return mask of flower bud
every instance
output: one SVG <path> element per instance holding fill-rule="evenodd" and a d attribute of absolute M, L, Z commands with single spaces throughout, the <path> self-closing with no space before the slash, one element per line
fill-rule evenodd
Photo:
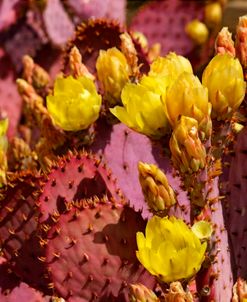
<path fill-rule="evenodd" d="M 221 31 L 218 34 L 215 43 L 215 50 L 216 54 L 223 54 L 227 53 L 233 57 L 235 57 L 236 53 L 233 40 L 232 39 L 232 35 L 229 31 L 227 27 L 223 27 Z"/>
<path fill-rule="evenodd" d="M 203 87 L 201 83 L 197 77 L 190 73 L 182 73 L 168 90 L 166 100 L 164 101 L 167 113 L 167 116 L 173 128 L 175 127 L 181 115 L 191 117 L 197 120 L 199 124 L 199 131 L 204 133 L 206 137 L 209 137 L 211 133 L 211 122 L 210 117 L 211 109 L 211 105 L 208 101 L 208 93 L 207 88 Z"/>
<path fill-rule="evenodd" d="M 121 103 L 120 98 L 122 90 L 126 83 L 128 82 L 131 71 L 126 58 L 121 51 L 114 47 L 107 50 L 100 50 L 99 56 L 96 62 L 97 76 L 103 87 L 107 101 L 109 102 L 110 106 L 113 106 Z"/>
<path fill-rule="evenodd" d="M 54 123 L 60 127 L 64 130 L 69 131 L 77 131 L 87 129 L 90 125 L 96 121 L 99 116 L 100 109 L 101 103 L 101 96 L 97 92 L 94 82 L 90 79 L 86 77 L 79 77 L 76 79 L 71 76 L 66 78 L 58 77 L 55 82 L 54 90 L 53 95 L 49 95 L 47 98 L 47 108 L 54 121 Z"/>
<path fill-rule="evenodd" d="M 198 136 L 198 123 L 195 119 L 184 116 L 182 116 L 177 125 L 173 131 L 169 144 L 172 156 L 172 160 L 176 168 L 183 173 L 191 173 L 196 172 L 200 169 L 205 167 L 206 161 L 206 150 Z"/>
<path fill-rule="evenodd" d="M 193 302 L 194 300 L 192 294 L 188 291 L 184 291 L 184 290 L 180 282 L 176 281 L 178 282 L 173 282 L 170 284 L 170 288 L 168 289 L 168 293 L 165 294 L 165 302 Z"/>
<path fill-rule="evenodd" d="M 213 230 L 212 226 L 209 222 L 202 220 L 195 222 L 191 228 L 194 234 L 201 240 L 209 239 L 212 234 Z"/>
<path fill-rule="evenodd" d="M 247 282 L 241 278 L 239 276 L 236 282 L 233 287 L 233 296 L 231 302 L 246 302 L 247 300 Z"/>
<path fill-rule="evenodd" d="M 187 24 L 185 30 L 188 36 L 192 39 L 194 43 L 199 45 L 203 44 L 207 41 L 209 34 L 209 32 L 205 24 L 201 22 L 198 20 L 193 20 Z"/>
<path fill-rule="evenodd" d="M 175 193 L 169 184 L 165 174 L 154 164 L 150 164 L 139 162 L 138 165 L 139 175 L 139 179 L 145 199 L 150 209 L 157 214 L 160 212 L 163 213 L 177 202 Z"/>
<path fill-rule="evenodd" d="M 247 67 L 247 15 L 240 17 L 239 20 L 236 31 L 236 53 L 239 60 L 244 69 L 246 69 Z"/>
<path fill-rule="evenodd" d="M 218 54 L 212 59 L 205 69 L 203 73 L 202 80 L 203 85 L 208 88 L 209 100 L 212 104 L 213 112 L 213 116 L 217 117 L 217 119 L 225 119 L 231 117 L 233 113 L 237 110 L 244 98 L 245 94 L 246 84 L 244 80 L 242 67 L 238 59 L 234 59 L 231 55 L 227 54 Z"/>
<path fill-rule="evenodd" d="M 93 80 L 95 79 L 94 75 L 90 73 L 86 66 L 82 63 L 82 58 L 79 50 L 75 45 L 71 50 L 69 56 L 69 62 L 70 68 L 72 72 L 74 77 L 76 78 L 80 77 L 85 76 Z"/>
<path fill-rule="evenodd" d="M 129 296 L 130 302 L 158 302 L 160 301 L 153 291 L 144 286 L 143 284 L 139 283 L 137 284 L 130 284 L 129 289 L 130 289 Z"/>

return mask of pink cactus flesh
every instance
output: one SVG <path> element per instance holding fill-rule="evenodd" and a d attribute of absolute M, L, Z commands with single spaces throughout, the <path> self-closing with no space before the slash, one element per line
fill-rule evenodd
<path fill-rule="evenodd" d="M 142 282 L 152 287 L 154 284 L 154 280 L 137 261 L 135 253 L 136 248 L 136 232 L 145 230 L 145 222 L 139 213 L 128 207 L 107 202 L 101 203 L 99 202 L 92 206 L 86 204 L 82 207 L 73 207 L 65 213 L 60 216 L 58 222 L 48 231 L 47 235 L 48 243 L 46 249 L 46 261 L 54 288 L 66 301 L 95 301 L 99 297 L 105 297 L 106 301 L 110 296 L 117 297 L 124 291 L 129 283 L 138 282 Z"/>

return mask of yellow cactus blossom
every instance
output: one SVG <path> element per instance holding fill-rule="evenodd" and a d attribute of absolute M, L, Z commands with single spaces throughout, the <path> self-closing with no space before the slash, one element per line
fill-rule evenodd
<path fill-rule="evenodd" d="M 189 37 L 193 40 L 194 43 L 199 45 L 203 44 L 207 41 L 209 34 L 209 32 L 205 24 L 196 19 L 188 23 L 185 28 L 185 31 Z"/>
<path fill-rule="evenodd" d="M 168 209 L 177 202 L 175 192 L 169 184 L 165 174 L 154 164 L 150 164 L 138 162 L 139 179 L 145 199 L 148 205 L 151 210 L 157 213 L 162 212 L 167 209 Z"/>
<path fill-rule="evenodd" d="M 148 222 L 146 228 L 145 235 L 141 232 L 137 232 L 137 242 L 138 250 L 136 253 L 138 259 L 147 270 L 153 275 L 157 276 L 162 281 L 168 283 L 180 280 L 188 279 L 194 276 L 199 270 L 204 259 L 207 245 L 207 242 L 202 243 L 186 224 L 183 220 L 172 217 L 167 217 L 161 218 L 157 216 L 153 216 Z"/>
<path fill-rule="evenodd" d="M 123 88 L 121 96 L 122 102 L 124 107 L 120 106 L 116 106 L 109 111 L 114 115 L 123 123 L 134 130 L 147 135 L 154 138 L 159 138 L 167 132 L 168 127 L 168 123 L 167 118 L 164 111 L 164 106 L 160 94 L 156 93 L 144 86 L 140 84 L 135 84 L 129 83 Z"/>
<path fill-rule="evenodd" d="M 144 86 L 153 92 L 160 95 L 165 101 L 167 88 L 169 86 L 170 82 L 170 78 L 167 76 L 145 76 L 145 75 L 140 79 L 140 83 L 143 87 Z"/>
<path fill-rule="evenodd" d="M 237 110 L 244 98 L 245 94 L 246 84 L 244 80 L 243 72 L 242 67 L 238 59 L 234 58 L 230 55 L 226 53 L 227 54 L 219 54 L 214 57 L 210 62 L 205 69 L 203 73 L 202 80 L 203 85 L 208 88 L 209 100 L 212 104 L 213 110 L 213 115 L 220 119 L 224 119 L 232 115 L 233 112 Z"/>
<path fill-rule="evenodd" d="M 165 104 L 168 119 L 174 129 L 181 115 L 192 117 L 198 121 L 200 130 L 208 137 L 211 132 L 211 122 L 210 117 L 211 109 L 211 105 L 208 100 L 208 93 L 207 88 L 205 88 L 197 77 L 190 73 L 182 73 L 168 90 L 167 92 Z"/>
<path fill-rule="evenodd" d="M 126 83 L 128 82 L 131 71 L 126 58 L 122 52 L 115 47 L 107 50 L 100 50 L 99 57 L 97 58 L 96 65 L 97 75 L 99 80 L 102 84 L 106 95 L 107 100 L 111 106 L 122 103 L 120 101 L 121 92 Z"/>
<path fill-rule="evenodd" d="M 194 223 L 191 229 L 192 229 L 193 233 L 201 240 L 209 239 L 212 234 L 213 230 L 212 226 L 208 221 L 202 220 Z"/>
<path fill-rule="evenodd" d="M 99 116 L 100 109 L 101 105 L 101 96 L 97 92 L 94 82 L 90 79 L 86 77 L 79 77 L 76 79 L 71 76 L 65 78 L 61 77 L 58 77 L 55 82 L 53 95 L 47 96 L 47 108 L 54 121 L 54 123 L 60 127 L 64 130 L 69 131 L 76 131 L 86 129 L 94 122 L 96 121 Z"/>
<path fill-rule="evenodd" d="M 3 184 L 6 184 L 6 174 L 8 167 L 7 154 L 8 145 L 8 141 L 6 135 L 8 127 L 8 118 L 7 118 L 0 120 L 0 186 L 1 188 Z"/>
<path fill-rule="evenodd" d="M 198 123 L 195 119 L 184 116 L 182 116 L 177 125 L 173 131 L 169 144 L 172 157 L 172 161 L 176 168 L 183 173 L 191 173 L 196 172 L 200 169 L 205 167 L 206 161 L 206 150 L 198 136 Z"/>
<path fill-rule="evenodd" d="M 168 76 L 170 80 L 170 82 L 175 81 L 178 76 L 184 72 L 193 73 L 193 70 L 191 64 L 188 59 L 173 52 L 170 52 L 169 54 L 164 57 L 159 57 L 153 61 L 153 62 L 150 67 L 149 76 L 167 77 Z"/>

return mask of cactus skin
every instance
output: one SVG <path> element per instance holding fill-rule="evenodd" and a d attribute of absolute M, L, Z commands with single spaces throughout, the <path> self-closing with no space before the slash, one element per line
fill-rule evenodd
<path fill-rule="evenodd" d="M 154 1 L 140 8 L 136 15 L 133 19 L 131 25 L 131 30 L 142 32 L 147 37 L 150 44 L 161 43 L 161 55 L 165 55 L 170 51 L 174 51 L 179 54 L 185 55 L 189 53 L 193 50 L 194 46 L 193 42 L 190 39 L 185 33 L 185 27 L 187 23 L 196 18 L 202 21 L 203 13 L 203 7 L 194 1 L 187 1 L 185 2 L 177 0 L 172 1 Z M 172 31 L 171 28 L 171 23 L 172 25 Z"/>
<path fill-rule="evenodd" d="M 19 122 L 21 111 L 22 104 L 21 99 L 18 93 L 16 85 L 14 81 L 15 77 L 15 73 L 9 58 L 4 50 L 0 47 L 0 114 L 2 115 L 6 114 L 9 119 L 8 138 L 13 137 L 16 131 L 17 125 Z"/>
<path fill-rule="evenodd" d="M 210 257 L 212 257 L 212 264 L 208 268 L 204 268 L 196 277 L 197 283 L 197 288 L 200 299 L 201 302 L 220 301 L 230 301 L 232 294 L 233 278 L 231 266 L 231 258 L 228 240 L 228 235 L 225 226 L 222 206 L 221 201 L 219 198 L 218 178 L 214 178 L 212 186 L 212 190 L 209 197 L 209 205 L 204 207 L 203 213 L 201 214 L 203 219 L 208 219 L 212 225 L 214 230 L 210 246 Z"/>
<path fill-rule="evenodd" d="M 186 0 L 188 1 L 176 0 L 171 1 L 167 0 L 161 1 L 157 0 L 155 1 L 151 1 L 141 7 L 131 21 L 130 28 L 133 31 L 138 31 L 143 33 L 147 38 L 150 44 L 150 46 L 158 42 L 161 46 L 160 55 L 165 55 L 171 51 L 175 52 L 188 58 L 193 66 L 194 69 L 199 69 L 203 64 L 207 63 L 210 57 L 213 53 L 214 40 L 211 36 L 205 44 L 198 48 L 185 32 L 185 28 L 186 24 L 194 19 L 197 19 L 203 22 L 204 10 L 204 5 L 200 1 Z M 213 31 L 211 34 L 214 35 Z"/>
<path fill-rule="evenodd" d="M 98 0 L 93 0 L 86 2 L 82 0 L 78 1 L 74 0 L 65 0 L 66 5 L 70 8 L 71 12 L 76 16 L 76 19 L 80 18 L 82 20 L 86 20 L 93 17 L 94 18 L 103 18 L 103 17 L 116 20 L 120 22 L 122 24 L 124 24 L 125 20 L 125 12 L 126 0 L 115 0 L 114 2 L 110 2 L 109 0 L 102 1 Z"/>
<path fill-rule="evenodd" d="M 190 221 L 190 203 L 185 191 L 181 187 L 181 183 L 178 177 L 174 177 L 175 173 L 171 165 L 169 157 L 168 157 L 163 154 L 162 146 L 158 143 L 154 143 L 147 137 L 128 128 L 123 124 L 120 123 L 115 125 L 111 129 L 106 124 L 99 127 L 95 142 L 92 146 L 92 150 L 97 153 L 104 156 L 110 169 L 117 178 L 120 186 L 126 198 L 136 210 L 142 210 L 143 217 L 150 217 L 147 204 L 145 203 L 143 194 L 139 183 L 138 166 L 139 161 L 155 164 L 165 172 L 169 183 L 178 195 L 178 205 L 175 210 L 171 208 L 169 214 L 171 215 L 175 215 L 184 219 L 188 222 Z M 111 154 L 119 154 L 115 158 Z"/>
<path fill-rule="evenodd" d="M 0 32 L 8 30 L 9 27 L 15 23 L 17 19 L 21 16 L 21 10 L 23 10 L 24 9 L 26 5 L 25 1 L 19 0 L 2 0 L 0 6 Z"/>
<path fill-rule="evenodd" d="M 247 216 L 246 209 L 246 191 L 247 187 L 246 182 L 247 168 L 246 164 L 247 144 L 247 128 L 245 127 L 238 135 L 234 150 L 234 156 L 232 159 L 229 174 L 229 180 L 228 184 L 226 218 L 226 226 L 228 230 L 233 254 L 234 267 L 234 274 L 240 277 L 246 278 L 247 273 L 246 256 L 247 258 L 246 244 L 247 246 L 246 233 L 247 229 L 246 216 Z"/>
<path fill-rule="evenodd" d="M 8 179 L 9 186 L 2 188 L 0 194 L 1 198 L 0 217 L 0 227 L 1 239 L 0 237 L 1 248 L 5 258 L 7 259 L 13 271 L 25 281 L 40 289 L 46 289 L 46 281 L 44 277 L 44 271 L 38 258 L 42 256 L 36 231 L 38 223 L 38 216 L 39 214 L 37 210 L 36 199 L 40 193 L 39 189 L 42 183 L 39 175 L 34 176 L 34 173 L 23 172 L 17 173 L 11 178 L 13 179 Z"/>
<path fill-rule="evenodd" d="M 116 184 L 116 179 L 112 176 L 112 172 L 107 167 L 101 160 L 101 158 L 86 152 L 81 152 L 73 155 L 70 151 L 67 156 L 59 160 L 58 161 L 47 177 L 45 186 L 42 189 L 42 193 L 38 201 L 42 215 L 40 218 L 40 222 L 46 221 L 51 215 L 63 212 L 66 208 L 66 203 L 73 201 L 79 201 L 85 198 L 87 199 L 95 197 L 102 198 L 106 196 L 110 199 L 112 198 L 120 203 L 124 203 L 124 198 L 120 190 Z"/>
<path fill-rule="evenodd" d="M 16 275 L 9 271 L 9 267 L 5 264 L 7 263 L 4 263 L 0 264 L 0 301 L 3 302 L 16 302 L 21 301 L 44 302 L 49 302 L 48 297 L 44 297 L 43 294 L 30 287 L 26 284 L 25 283 L 20 281 Z"/>
<path fill-rule="evenodd" d="M 69 59 L 69 55 L 72 49 L 75 45 L 79 50 L 82 57 L 82 62 L 84 63 L 91 73 L 93 73 L 96 71 L 95 66 L 96 59 L 98 56 L 100 49 L 105 50 L 112 47 L 116 47 L 120 49 L 121 43 L 120 35 L 124 33 L 124 29 L 115 21 L 110 21 L 106 19 L 98 19 L 94 20 L 89 20 L 88 22 L 84 22 L 77 27 L 75 34 L 75 38 L 68 42 L 64 53 L 64 57 L 63 72 L 68 73 Z M 138 59 L 138 64 L 143 64 L 142 68 L 148 71 L 149 65 L 147 59 L 140 45 L 137 41 L 133 40 L 135 47 L 137 51 Z"/>
<path fill-rule="evenodd" d="M 117 297 L 122 294 L 129 282 L 142 282 L 151 287 L 154 285 L 154 279 L 138 262 L 134 251 L 137 249 L 135 236 L 136 232 L 145 229 L 145 221 L 142 219 L 141 214 L 126 206 L 115 204 L 106 201 L 102 203 L 99 201 L 90 205 L 81 201 L 82 207 L 73 207 L 69 210 L 60 216 L 56 224 L 48 231 L 47 236 L 48 242 L 46 246 L 46 261 L 54 288 L 66 301 L 95 301 L 99 297 Z"/>
<path fill-rule="evenodd" d="M 68 15 L 64 9 L 60 1 L 61 0 L 51 0 L 53 1 L 48 1 L 43 13 L 43 18 L 45 27 L 47 31 L 48 35 L 50 39 L 54 45 L 61 46 L 65 44 L 69 38 L 73 35 L 74 27 L 74 26 Z"/>

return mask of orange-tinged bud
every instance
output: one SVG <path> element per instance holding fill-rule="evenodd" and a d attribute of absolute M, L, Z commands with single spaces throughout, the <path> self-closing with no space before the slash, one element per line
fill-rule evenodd
<path fill-rule="evenodd" d="M 170 285 L 170 287 L 167 294 L 165 294 L 165 301 L 168 302 L 193 302 L 194 300 L 192 294 L 188 291 L 184 291 L 184 290 L 180 282 L 172 282 Z"/>
<path fill-rule="evenodd" d="M 150 209 L 157 214 L 164 214 L 166 209 L 167 210 L 177 202 L 175 192 L 169 184 L 165 174 L 154 164 L 150 164 L 139 162 L 138 165 L 139 175 L 139 179 L 145 199 Z"/>
<path fill-rule="evenodd" d="M 215 50 L 216 54 L 223 54 L 227 53 L 233 57 L 235 57 L 236 53 L 234 43 L 232 39 L 232 34 L 229 32 L 228 27 L 223 27 L 221 31 L 218 34 L 215 43 Z"/>
<path fill-rule="evenodd" d="M 236 31 L 236 52 L 238 59 L 239 57 L 240 62 L 244 69 L 246 69 L 247 67 L 247 15 L 240 17 L 239 20 Z"/>
<path fill-rule="evenodd" d="M 140 283 L 136 284 L 130 284 L 129 289 L 130 289 L 129 296 L 130 302 L 158 302 L 160 301 L 153 291 L 142 284 Z"/>
<path fill-rule="evenodd" d="M 196 172 L 200 169 L 204 168 L 206 163 L 206 150 L 198 136 L 198 123 L 195 119 L 184 116 L 182 116 L 178 123 L 173 131 L 169 144 L 172 156 L 172 160 L 175 167 L 183 173 L 191 173 Z"/>

